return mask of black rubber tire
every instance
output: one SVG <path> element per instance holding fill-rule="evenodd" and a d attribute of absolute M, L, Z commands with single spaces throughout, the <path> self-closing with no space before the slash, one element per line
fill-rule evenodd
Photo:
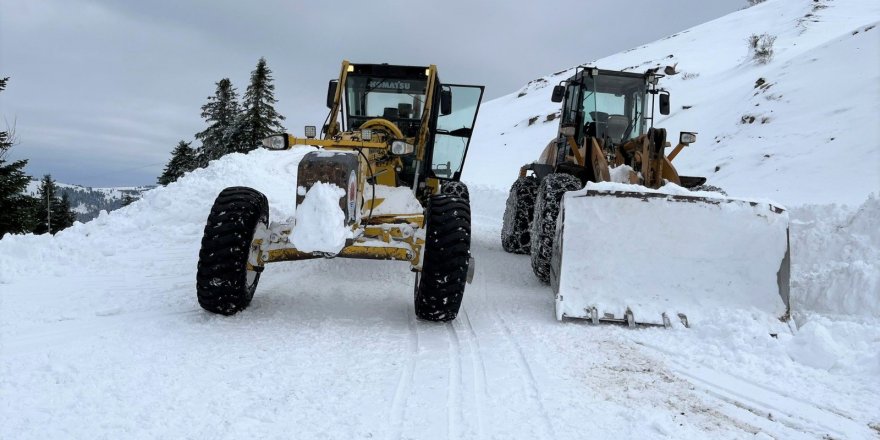
<path fill-rule="evenodd" d="M 431 196 L 428 204 L 427 222 L 423 264 L 418 287 L 414 299 L 416 316 L 420 319 L 431 321 L 451 321 L 457 317 L 462 301 L 467 279 L 470 259 L 471 225 L 470 208 L 468 200 L 458 197 L 443 194 Z"/>
<path fill-rule="evenodd" d="M 262 193 L 248 187 L 231 187 L 223 190 L 216 199 L 207 220 L 202 241 L 197 271 L 197 295 L 200 306 L 210 312 L 225 315 L 231 315 L 245 309 L 251 302 L 261 274 L 257 271 L 247 271 L 247 263 L 253 238 L 259 225 L 268 226 L 268 201 Z M 252 282 L 248 282 L 248 275 L 252 276 Z"/>
<path fill-rule="evenodd" d="M 512 185 L 509 193 L 503 218 L 501 234 L 502 247 L 506 252 L 518 254 L 529 254 L 531 249 L 530 242 L 530 230 L 538 188 L 538 179 L 534 176 L 524 176 L 518 178 Z"/>
<path fill-rule="evenodd" d="M 556 224 L 562 198 L 565 192 L 579 190 L 583 185 L 577 177 L 562 173 L 556 173 L 548 175 L 542 180 L 537 193 L 531 230 L 531 265 L 536 276 L 542 283 L 550 283 L 550 268 L 554 237 L 556 230 Z"/>
<path fill-rule="evenodd" d="M 454 196 L 459 197 L 470 201 L 468 187 L 463 182 L 453 181 L 443 181 L 441 185 L 441 194 L 445 194 Z"/>

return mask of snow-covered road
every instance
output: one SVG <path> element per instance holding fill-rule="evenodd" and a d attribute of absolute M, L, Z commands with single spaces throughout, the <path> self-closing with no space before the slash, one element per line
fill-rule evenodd
<path fill-rule="evenodd" d="M 555 321 L 552 294 L 532 276 L 527 257 L 503 253 L 498 238 L 505 193 L 477 188 L 474 193 L 474 253 L 478 264 L 474 283 L 468 287 L 460 319 L 444 324 L 415 321 L 412 311 L 412 275 L 404 263 L 336 259 L 269 265 L 250 309 L 228 318 L 203 312 L 196 304 L 194 278 L 198 241 L 194 235 L 153 244 L 151 252 L 119 253 L 105 259 L 103 268 L 85 265 L 73 275 L 34 277 L 0 285 L 0 438 L 383 438 L 396 439 L 633 437 L 638 438 L 752 438 L 758 431 L 776 438 L 872 438 L 868 424 L 878 416 L 870 401 L 877 396 L 877 385 L 795 364 L 785 352 L 793 336 L 774 339 L 752 327 L 732 336 L 736 323 L 691 330 L 628 329 Z"/>

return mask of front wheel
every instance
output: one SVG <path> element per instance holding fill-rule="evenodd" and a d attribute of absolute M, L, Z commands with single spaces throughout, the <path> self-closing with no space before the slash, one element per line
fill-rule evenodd
<path fill-rule="evenodd" d="M 414 299 L 416 316 L 421 319 L 432 321 L 450 321 L 456 318 L 460 308 L 468 275 L 470 257 L 471 223 L 469 202 L 465 199 L 450 195 L 441 194 L 432 196 L 429 201 L 426 222 L 426 233 L 422 271 L 419 280 Z"/>
<path fill-rule="evenodd" d="M 578 190 L 582 188 L 582 183 L 577 177 L 562 173 L 554 173 L 547 176 L 542 180 L 537 193 L 531 230 L 531 262 L 534 273 L 541 282 L 550 283 L 550 263 L 556 226 L 562 198 L 565 192 Z"/>
<path fill-rule="evenodd" d="M 210 312 L 225 315 L 231 315 L 246 308 L 251 302 L 259 280 L 260 273 L 254 268 L 248 268 L 248 261 L 251 253 L 259 251 L 253 248 L 252 243 L 257 230 L 268 226 L 268 201 L 262 193 L 248 187 L 231 187 L 223 190 L 216 199 L 209 215 L 202 240 L 197 271 L 197 298 L 201 307 Z"/>

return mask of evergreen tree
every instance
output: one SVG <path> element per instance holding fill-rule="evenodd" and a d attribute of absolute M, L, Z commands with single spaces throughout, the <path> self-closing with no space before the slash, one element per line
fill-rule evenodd
<path fill-rule="evenodd" d="M 53 209 L 51 217 L 52 221 L 52 233 L 54 234 L 73 225 L 76 220 L 76 215 L 71 209 L 69 195 L 65 192 L 61 191 L 61 197 L 60 202 L 52 206 Z"/>
<path fill-rule="evenodd" d="M 203 143 L 197 154 L 198 166 L 205 167 L 209 161 L 219 158 L 233 150 L 229 142 L 231 138 L 235 121 L 240 111 L 236 90 L 228 78 L 224 78 L 216 83 L 217 87 L 214 96 L 209 97 L 207 103 L 201 107 L 201 116 L 208 124 L 208 128 L 194 136 Z"/>
<path fill-rule="evenodd" d="M 15 143 L 13 134 L 7 131 L 0 131 L 0 238 L 9 233 L 27 233 L 33 228 L 33 213 L 34 199 L 24 194 L 30 178 L 23 172 L 28 160 L 7 161 L 6 156 Z M 4 90 L 9 77 L 0 79 L 0 91 Z"/>
<path fill-rule="evenodd" d="M 129 194 L 125 194 L 123 197 L 121 202 L 123 207 L 132 204 L 134 201 L 138 200 Z"/>
<path fill-rule="evenodd" d="M 190 143 L 181 140 L 172 153 L 172 156 L 165 168 L 162 174 L 157 180 L 160 185 L 166 185 L 175 181 L 186 173 L 193 170 L 196 166 L 196 152 L 190 147 Z"/>
<path fill-rule="evenodd" d="M 36 224 L 33 230 L 34 234 L 56 233 L 59 229 L 57 227 L 58 224 L 63 224 L 64 220 L 56 217 L 59 212 L 58 206 L 61 202 L 57 194 L 58 190 L 54 180 L 47 173 L 41 181 L 39 188 L 35 213 L 36 219 Z"/>
<path fill-rule="evenodd" d="M 236 122 L 235 126 L 230 139 L 236 151 L 247 152 L 257 148 L 263 138 L 284 131 L 284 127 L 280 124 L 285 118 L 274 109 L 274 105 L 277 101 L 274 97 L 274 85 L 272 81 L 271 70 L 267 67 L 265 58 L 260 58 L 255 69 L 251 74 L 250 83 L 244 95 L 243 110 Z"/>

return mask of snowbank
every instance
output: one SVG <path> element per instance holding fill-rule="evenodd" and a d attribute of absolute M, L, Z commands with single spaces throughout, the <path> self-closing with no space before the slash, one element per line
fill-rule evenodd
<path fill-rule="evenodd" d="M 880 199 L 876 194 L 869 197 L 862 205 L 855 209 L 847 209 L 836 205 L 804 206 L 792 210 L 791 238 L 792 242 L 792 288 L 793 310 L 825 314 L 842 314 L 866 317 L 880 317 Z"/>
<path fill-rule="evenodd" d="M 67 276 L 85 268 L 97 271 L 112 271 L 122 264 L 134 264 L 133 260 L 117 258 L 123 255 L 145 254 L 169 240 L 179 243 L 189 243 L 197 253 L 207 217 L 214 200 L 223 188 L 231 186 L 249 186 L 265 193 L 270 203 L 270 221 L 290 219 L 295 213 L 295 186 L 299 159 L 313 148 L 299 148 L 281 152 L 260 149 L 247 154 L 231 154 L 211 163 L 209 167 L 195 170 L 168 186 L 156 188 L 145 193 L 143 198 L 110 214 L 104 213 L 91 222 L 76 225 L 54 236 L 8 235 L 0 241 L 0 283 L 9 283 L 17 279 L 46 275 Z M 159 261 L 142 261 L 135 264 L 154 265 L 163 263 Z M 194 256 L 192 264 L 197 264 Z"/>

